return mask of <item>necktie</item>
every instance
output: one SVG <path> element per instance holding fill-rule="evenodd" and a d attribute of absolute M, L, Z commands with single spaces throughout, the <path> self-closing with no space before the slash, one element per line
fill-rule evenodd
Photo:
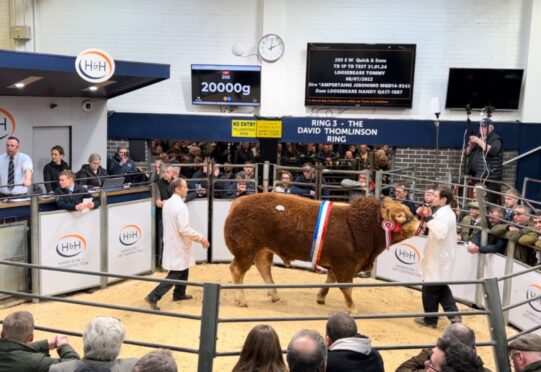
<path fill-rule="evenodd" d="M 10 157 L 8 168 L 8 183 L 9 187 L 8 187 L 10 190 L 14 188 L 15 178 L 14 162 L 14 158 L 15 157 L 11 156 Z"/>

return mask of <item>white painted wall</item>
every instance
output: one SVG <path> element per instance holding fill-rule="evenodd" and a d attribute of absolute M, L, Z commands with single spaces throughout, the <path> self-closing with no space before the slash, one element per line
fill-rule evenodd
<path fill-rule="evenodd" d="M 10 134 L 19 138 L 21 142 L 21 151 L 32 156 L 34 147 L 32 131 L 34 127 L 72 126 L 72 169 L 78 171 L 82 165 L 87 163 L 89 154 L 95 152 L 100 154 L 102 158 L 102 166 L 106 167 L 107 114 L 104 101 L 95 101 L 93 110 L 85 113 L 80 106 L 83 99 L 75 98 L 56 98 L 10 97 L 0 97 L 0 107 L 8 111 L 15 118 L 16 127 L 15 132 Z M 0 141 L 0 152 L 4 152 L 6 137 Z M 52 101 L 58 106 L 51 110 L 49 106 Z M 42 173 L 42 169 L 34 169 L 34 172 Z"/>
<path fill-rule="evenodd" d="M 0 49 L 10 49 L 9 28 L 9 0 L 0 0 Z"/>
<path fill-rule="evenodd" d="M 56 53 L 74 55 L 88 47 L 102 48 L 110 52 L 115 59 L 167 63 L 171 64 L 171 80 L 108 101 L 108 109 L 127 112 L 219 113 L 217 107 L 191 106 L 190 79 L 190 63 L 242 64 L 258 64 L 256 56 L 236 57 L 230 50 L 235 43 L 244 43 L 252 54 L 255 50 L 258 38 L 264 33 L 273 32 L 281 35 L 287 45 L 284 57 L 275 64 L 263 63 L 263 100 L 260 113 L 264 115 L 332 115 L 412 119 L 417 118 L 431 118 L 430 98 L 437 95 L 444 103 L 449 67 L 532 68 L 528 63 L 530 28 L 539 28 L 539 17 L 531 20 L 532 0 L 461 0 L 449 1 L 415 0 L 408 1 L 390 0 L 375 1 L 363 0 L 189 0 L 182 1 L 170 0 L 98 0 L 88 1 L 49 0 L 36 2 L 36 52 Z M 304 107 L 304 92 L 307 42 L 390 43 L 416 43 L 417 50 L 413 109 L 351 109 L 342 113 L 337 109 L 316 111 Z M 516 120 L 526 116 L 531 120 L 541 121 L 540 115 L 529 116 L 522 112 L 496 113 L 496 120 Z M 465 116 L 462 111 L 443 112 L 442 119 L 461 119 Z M 539 93 L 530 88 L 527 94 L 539 103 Z"/>

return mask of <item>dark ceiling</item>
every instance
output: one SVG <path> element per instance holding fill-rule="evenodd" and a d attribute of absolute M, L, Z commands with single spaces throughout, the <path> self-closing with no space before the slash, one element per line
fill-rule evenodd
<path fill-rule="evenodd" d="M 104 83 L 98 84 L 98 90 L 92 92 L 88 89 L 92 84 L 82 79 L 77 73 L 75 67 L 75 57 L 67 56 L 0 50 L 0 95 L 5 96 L 65 97 L 110 98 L 124 94 L 170 78 L 170 66 L 165 64 L 144 63 L 115 60 L 115 72 L 111 79 Z M 22 88 L 14 88 L 12 85 L 25 79 L 36 80 Z"/>

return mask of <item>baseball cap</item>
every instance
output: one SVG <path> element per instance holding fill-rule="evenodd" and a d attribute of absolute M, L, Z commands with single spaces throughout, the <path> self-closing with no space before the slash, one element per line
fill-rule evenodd
<path fill-rule="evenodd" d="M 508 343 L 508 350 L 526 351 L 541 352 L 541 336 L 533 333 L 529 333 L 521 336 L 513 340 Z"/>
<path fill-rule="evenodd" d="M 487 117 L 486 117 L 482 119 L 480 123 L 481 126 L 485 126 L 492 125 L 493 123 L 491 119 Z"/>

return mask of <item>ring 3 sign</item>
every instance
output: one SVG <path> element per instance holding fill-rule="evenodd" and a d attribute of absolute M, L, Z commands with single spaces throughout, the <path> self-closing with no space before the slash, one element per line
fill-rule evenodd
<path fill-rule="evenodd" d="M 100 83 L 109 80 L 113 75 L 115 71 L 115 63 L 112 57 L 105 51 L 97 49 L 86 49 L 77 56 L 75 63 L 76 70 L 81 78 L 91 83 Z"/>

